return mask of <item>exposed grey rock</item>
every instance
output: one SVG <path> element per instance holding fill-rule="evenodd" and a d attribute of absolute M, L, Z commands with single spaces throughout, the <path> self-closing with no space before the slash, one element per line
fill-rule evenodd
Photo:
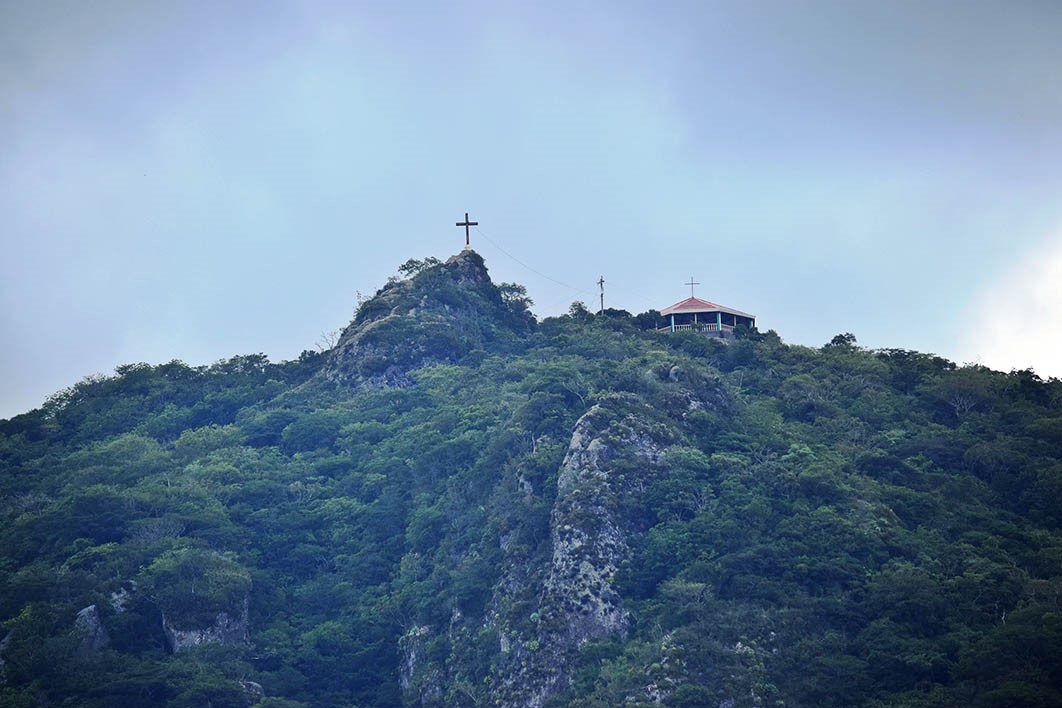
<path fill-rule="evenodd" d="M 399 640 L 399 648 L 402 660 L 399 669 L 399 684 L 404 694 L 415 695 L 418 704 L 425 707 L 442 705 L 442 678 L 438 668 L 424 663 L 428 641 L 431 636 L 431 628 L 426 625 L 418 625 L 410 628 Z"/>
<path fill-rule="evenodd" d="M 334 381 L 366 389 L 403 388 L 413 384 L 411 372 L 430 365 L 457 362 L 471 352 L 533 329 L 534 319 L 530 314 L 513 307 L 492 282 L 481 256 L 469 248 L 440 264 L 432 265 L 406 280 L 393 279 L 360 307 L 354 321 L 343 330 L 337 343 L 330 351 L 324 375 Z"/>
<path fill-rule="evenodd" d="M 132 600 L 133 595 L 138 589 L 137 583 L 130 580 L 120 586 L 118 590 L 111 593 L 110 598 L 110 607 L 117 613 L 122 613 L 127 610 L 129 604 Z"/>
<path fill-rule="evenodd" d="M 0 642 L 0 686 L 6 685 L 6 661 L 4 657 L 4 653 L 10 644 L 13 637 L 13 631 L 9 631 L 6 635 Z"/>
<path fill-rule="evenodd" d="M 552 552 L 539 603 L 543 626 L 540 636 L 507 640 L 520 660 L 511 662 L 512 670 L 501 682 L 494 699 L 502 705 L 538 708 L 551 696 L 563 690 L 570 683 L 569 662 L 579 647 L 591 640 L 625 634 L 630 617 L 613 585 L 621 563 L 630 556 L 629 536 L 642 531 L 621 511 L 651 480 L 664 450 L 673 442 L 674 430 L 656 417 L 648 406 L 631 397 L 617 396 L 596 405 L 577 422 L 558 479 L 557 495 L 551 517 Z"/>
<path fill-rule="evenodd" d="M 85 652 L 95 652 L 109 645 L 111 640 L 100 616 L 97 606 L 93 604 L 84 608 L 77 613 L 75 621 L 75 632 L 82 635 L 81 650 Z"/>
<path fill-rule="evenodd" d="M 620 563 L 629 556 L 628 534 L 631 530 L 616 510 L 617 498 L 643 488 L 662 452 L 662 445 L 637 417 L 629 415 L 602 429 L 595 419 L 601 417 L 611 418 L 615 412 L 596 405 L 577 424 L 558 479 L 558 492 L 551 520 L 552 559 L 544 597 L 544 611 L 561 614 L 565 621 L 570 639 L 577 647 L 589 640 L 624 633 L 629 618 L 612 586 Z M 625 469 L 635 468 L 632 480 L 613 468 L 622 459 Z"/>
<path fill-rule="evenodd" d="M 666 458 L 680 449 L 690 400 L 697 400 L 700 408 L 715 416 L 730 404 L 718 381 L 675 371 L 681 381 L 670 389 L 664 405 L 653 407 L 634 394 L 614 394 L 603 399 L 576 422 L 558 473 L 549 529 L 550 547 L 548 555 L 520 541 L 523 531 L 517 523 L 498 535 L 498 547 L 506 558 L 482 620 L 455 612 L 448 627 L 413 626 L 400 640 L 400 684 L 409 705 L 495 705 L 525 708 L 539 708 L 571 684 L 570 672 L 582 646 L 591 641 L 625 636 L 631 617 L 615 587 L 621 567 L 630 559 L 633 540 L 648 529 L 641 496 L 670 466 Z M 631 701 L 664 702 L 684 679 L 680 656 L 668 636 L 661 647 L 661 659 L 645 668 L 644 684 Z M 463 657 L 480 649 L 489 640 L 497 652 L 492 674 L 483 682 L 468 683 Z M 536 491 L 518 468 L 509 472 L 512 489 L 527 504 L 535 502 Z M 445 642 L 451 652 L 428 655 L 427 646 Z M 669 368 L 655 375 L 668 380 Z"/>
<path fill-rule="evenodd" d="M 226 645 L 239 645 L 248 643 L 249 600 L 245 597 L 239 616 L 233 616 L 226 612 L 219 612 L 211 626 L 196 628 L 179 628 L 174 626 L 163 612 L 162 618 L 163 629 L 170 648 L 175 653 L 183 649 L 207 643 L 216 643 Z"/>
<path fill-rule="evenodd" d="M 399 647 L 402 657 L 399 675 L 399 682 L 401 689 L 405 692 L 411 690 L 413 683 L 413 678 L 424 650 L 425 638 L 430 632 L 430 626 L 413 626 L 399 640 Z"/>
<path fill-rule="evenodd" d="M 260 703 L 265 697 L 265 692 L 263 686 L 256 682 L 240 678 L 239 682 L 246 696 L 249 705 L 254 705 Z"/>

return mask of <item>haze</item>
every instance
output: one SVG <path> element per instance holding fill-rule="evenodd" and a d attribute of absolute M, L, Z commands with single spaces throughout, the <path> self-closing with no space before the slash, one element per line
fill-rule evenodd
<path fill-rule="evenodd" d="M 202 363 L 262 351 L 275 360 L 292 358 L 350 320 L 358 292 L 371 295 L 407 258 L 448 257 L 462 247 L 464 212 L 480 223 L 471 240 L 497 280 L 525 283 L 539 317 L 564 313 L 574 299 L 596 304 L 598 278 L 604 276 L 606 305 L 636 312 L 667 306 L 689 294 L 684 282 L 695 276 L 698 296 L 752 313 L 789 342 L 819 346 L 839 332 L 853 332 L 862 346 L 910 348 L 1002 369 L 1034 367 L 1041 376 L 1062 376 L 1062 47 L 1062 4 L 1047 2 L 735 2 L 423 3 L 277 2 L 42 2 L 0 4 L 0 418 L 38 407 L 50 393 L 130 361 Z"/>

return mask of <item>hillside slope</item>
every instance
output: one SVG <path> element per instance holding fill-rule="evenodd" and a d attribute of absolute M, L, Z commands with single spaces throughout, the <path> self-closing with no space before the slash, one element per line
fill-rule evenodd
<path fill-rule="evenodd" d="M 277 364 L 255 354 L 204 366 L 131 364 L 58 393 L 39 410 L 0 423 L 0 706 L 414 706 L 1062 706 L 1062 383 L 1022 371 L 1005 374 L 904 350 L 867 351 L 845 335 L 818 349 L 787 345 L 772 331 L 725 344 L 692 334 L 643 331 L 633 318 L 572 314 L 535 323 L 519 286 L 492 284 L 480 256 L 467 251 L 446 262 L 412 262 L 362 307 L 333 350 Z"/>

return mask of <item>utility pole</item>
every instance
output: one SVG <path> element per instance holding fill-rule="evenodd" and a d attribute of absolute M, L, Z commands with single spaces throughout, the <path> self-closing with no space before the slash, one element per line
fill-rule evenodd
<path fill-rule="evenodd" d="M 605 282 L 603 276 L 601 276 L 597 284 L 599 285 L 600 289 L 600 305 L 599 314 L 603 314 L 604 306 L 604 284 Z"/>

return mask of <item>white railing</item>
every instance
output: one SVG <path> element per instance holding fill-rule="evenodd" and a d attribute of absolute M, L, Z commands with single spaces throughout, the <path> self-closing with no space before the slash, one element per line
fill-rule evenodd
<path fill-rule="evenodd" d="M 732 325 L 724 324 L 721 325 L 713 322 L 711 323 L 702 323 L 676 324 L 673 328 L 669 325 L 658 329 L 658 331 L 664 332 L 677 331 L 700 331 L 705 332 L 732 331 L 736 328 Z"/>

